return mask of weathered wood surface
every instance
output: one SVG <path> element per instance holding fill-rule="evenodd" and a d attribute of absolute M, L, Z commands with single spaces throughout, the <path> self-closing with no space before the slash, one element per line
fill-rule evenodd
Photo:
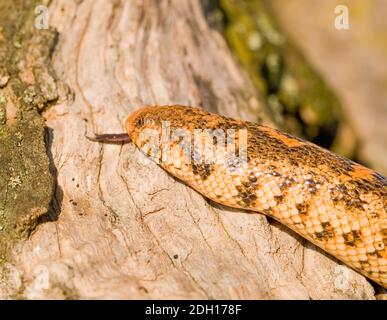
<path fill-rule="evenodd" d="M 2 297 L 45 298 L 162 298 L 269 299 L 374 298 L 374 290 L 365 278 L 329 257 L 288 230 L 260 215 L 221 207 L 207 201 L 197 193 L 174 179 L 153 163 L 144 163 L 133 145 L 102 145 L 88 141 L 84 134 L 121 132 L 123 123 L 129 113 L 144 104 L 178 104 L 198 105 L 221 114 L 255 120 L 264 107 L 249 81 L 231 55 L 220 34 L 208 26 L 199 2 L 194 0 L 180 1 L 83 1 L 53 0 L 50 6 L 50 22 L 60 33 L 53 59 L 55 72 L 63 85 L 58 102 L 43 114 L 47 121 L 49 147 L 57 173 L 54 209 L 50 221 L 42 222 L 30 238 L 15 248 L 12 261 L 2 265 L 2 281 L 0 292 Z M 348 283 L 340 281 L 348 276 Z"/>

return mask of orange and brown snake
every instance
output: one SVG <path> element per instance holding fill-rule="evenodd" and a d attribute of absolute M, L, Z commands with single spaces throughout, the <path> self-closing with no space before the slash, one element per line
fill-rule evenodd
<path fill-rule="evenodd" d="M 387 219 L 386 215 L 387 199 L 387 179 L 374 171 L 311 143 L 273 129 L 250 122 L 228 118 L 197 108 L 173 105 L 174 106 L 149 106 L 141 108 L 130 115 L 125 124 L 126 134 L 97 135 L 94 140 L 104 142 L 120 142 L 131 141 L 155 160 L 167 171 L 209 199 L 226 206 L 259 212 L 275 219 L 346 264 L 387 289 Z M 149 147 L 150 137 L 143 132 L 150 131 L 162 137 L 163 123 L 167 122 L 172 129 L 182 129 L 193 137 L 197 131 L 202 139 L 208 137 L 208 132 L 246 129 L 246 143 L 242 148 L 246 155 L 246 161 L 239 161 L 234 152 L 228 154 L 225 147 L 228 143 L 213 134 L 212 139 L 212 152 L 206 155 L 207 149 L 203 147 L 201 157 L 194 159 L 195 150 L 189 153 L 183 143 L 183 138 L 165 140 L 170 151 L 168 161 L 164 161 L 163 154 L 159 149 Z M 241 150 L 241 136 L 234 136 L 235 150 Z M 220 153 L 225 158 L 219 161 Z M 155 144 L 162 144 L 160 140 Z"/>

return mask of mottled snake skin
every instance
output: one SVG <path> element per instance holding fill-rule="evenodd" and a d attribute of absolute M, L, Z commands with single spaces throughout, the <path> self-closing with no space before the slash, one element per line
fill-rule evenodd
<path fill-rule="evenodd" d="M 194 129 L 247 129 L 247 163 L 241 164 L 236 163 L 226 164 L 192 162 L 184 151 L 179 140 L 169 142 L 174 155 L 169 163 L 160 162 L 161 166 L 174 176 L 180 179 L 209 199 L 227 206 L 260 212 L 277 220 L 346 264 L 387 289 L 387 223 L 386 214 L 387 192 L 387 179 L 376 172 L 310 143 L 267 127 L 244 121 L 231 119 L 196 108 L 180 106 L 157 106 L 143 108 L 133 113 L 127 120 L 125 125 L 128 135 L 135 144 L 142 149 L 148 140 L 141 139 L 141 133 L 146 128 L 152 128 L 161 134 L 161 121 L 169 121 L 171 128 L 184 128 L 193 134 Z M 225 148 L 214 139 L 213 144 L 215 151 L 213 158 Z M 146 152 L 154 158 L 161 158 L 160 153 Z"/>

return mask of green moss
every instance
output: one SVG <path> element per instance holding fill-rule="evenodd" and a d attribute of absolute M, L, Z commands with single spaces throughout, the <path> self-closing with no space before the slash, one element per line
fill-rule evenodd
<path fill-rule="evenodd" d="M 0 91 L 0 125 L 4 125 L 6 122 L 6 106 L 7 100 L 4 94 Z"/>
<path fill-rule="evenodd" d="M 50 65 L 52 49 L 55 45 L 57 33 L 53 30 L 39 30 L 34 27 L 35 9 L 41 1 L 29 0 L 1 0 L 0 6 L 0 147 L 0 262 L 8 259 L 10 250 L 15 241 L 26 236 L 34 229 L 40 216 L 47 212 L 51 201 L 53 185 L 45 143 L 45 124 L 40 112 L 46 108 L 57 98 L 56 81 Z"/>
<path fill-rule="evenodd" d="M 46 154 L 44 140 L 44 122 L 36 111 L 23 112 L 23 117 L 19 118 L 14 126 L 3 128 L 0 137 L 0 144 L 2 148 L 0 156 L 0 189 L 4 191 L 0 193 L 0 207 L 5 213 L 9 226 L 16 227 L 26 219 L 28 223 L 29 216 L 38 214 L 38 212 L 47 210 L 51 197 L 51 176 L 49 170 L 49 161 Z M 36 216 L 31 218 L 36 220 Z"/>
<path fill-rule="evenodd" d="M 266 99 L 272 113 L 273 118 L 279 127 L 287 131 L 329 148 L 335 140 L 340 122 L 343 118 L 339 101 L 328 86 L 276 24 L 270 11 L 263 0 L 219 0 L 218 8 L 222 11 L 225 18 L 225 36 L 229 45 L 248 72 L 253 82 L 259 91 Z"/>

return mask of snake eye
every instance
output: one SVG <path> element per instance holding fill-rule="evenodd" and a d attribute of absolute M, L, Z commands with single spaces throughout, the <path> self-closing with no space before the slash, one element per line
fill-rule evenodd
<path fill-rule="evenodd" d="M 142 127 L 144 124 L 144 118 L 140 117 L 136 119 L 135 122 L 135 126 L 138 127 Z"/>
<path fill-rule="evenodd" d="M 140 128 L 145 127 L 143 126 L 148 126 L 150 127 L 154 125 L 155 123 L 155 121 L 153 119 L 144 117 L 138 117 L 134 122 L 135 127 Z"/>

